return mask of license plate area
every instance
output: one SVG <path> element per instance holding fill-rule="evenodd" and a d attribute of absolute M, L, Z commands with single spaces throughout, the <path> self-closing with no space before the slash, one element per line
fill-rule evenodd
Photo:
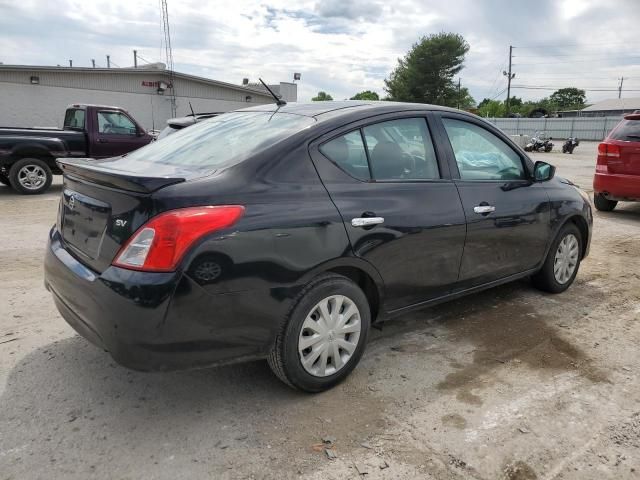
<path fill-rule="evenodd" d="M 91 259 L 95 259 L 99 253 L 101 244 L 104 237 L 106 226 L 111 213 L 111 206 L 107 203 L 65 188 L 63 192 L 62 207 L 62 234 L 64 241 Z"/>

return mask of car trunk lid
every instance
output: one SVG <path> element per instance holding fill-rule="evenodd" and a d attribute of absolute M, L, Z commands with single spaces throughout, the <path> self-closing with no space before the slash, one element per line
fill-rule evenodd
<path fill-rule="evenodd" d="M 153 175 L 135 173 L 135 168 L 129 170 L 121 169 L 117 159 L 97 162 L 89 159 L 65 159 L 57 161 L 64 173 L 64 184 L 58 221 L 58 229 L 61 233 L 65 246 L 80 261 L 97 272 L 101 272 L 108 268 L 118 251 L 130 236 L 152 216 L 156 214 L 156 207 L 153 201 L 153 192 L 196 176 L 193 172 L 180 172 L 175 169 L 157 168 Z"/>

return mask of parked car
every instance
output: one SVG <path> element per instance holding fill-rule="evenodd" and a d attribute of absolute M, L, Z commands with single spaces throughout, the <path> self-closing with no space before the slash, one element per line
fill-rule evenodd
<path fill-rule="evenodd" d="M 184 128 L 195 124 L 200 121 L 220 115 L 222 112 L 215 112 L 211 113 L 197 113 L 183 117 L 178 117 L 167 120 L 167 126 L 157 135 L 156 139 L 159 140 Z"/>
<path fill-rule="evenodd" d="M 612 130 L 604 141 L 599 144 L 596 168 L 594 179 L 594 203 L 596 208 L 601 211 L 612 211 L 619 201 L 640 201 L 640 111 L 632 114 L 626 115 L 620 123 Z"/>
<path fill-rule="evenodd" d="M 533 163 L 503 132 L 474 115 L 444 107 L 386 102 L 319 102 L 311 104 L 265 105 L 221 115 L 185 129 L 126 156 L 94 162 L 75 159 L 58 160 L 65 177 L 57 223 L 50 231 L 45 263 L 45 283 L 63 317 L 82 335 L 111 354 L 118 363 L 137 370 L 162 370 L 201 367 L 265 357 L 277 376 L 289 385 L 312 393 L 326 389 L 345 378 L 362 357 L 370 327 L 404 313 L 528 276 L 536 287 L 549 292 L 562 292 L 570 286 L 590 245 L 592 218 L 588 196 L 566 180 L 554 176 L 555 168 L 544 162 Z"/>
<path fill-rule="evenodd" d="M 47 190 L 51 184 L 54 174 L 62 173 L 55 162 L 56 158 L 92 157 L 97 159 L 122 155 L 149 143 L 153 139 L 136 121 L 130 114 L 121 108 L 97 105 L 75 104 L 66 109 L 63 129 L 45 128 L 26 128 L 0 127 L 0 183 L 11 186 L 16 191 L 23 194 L 38 194 Z"/>

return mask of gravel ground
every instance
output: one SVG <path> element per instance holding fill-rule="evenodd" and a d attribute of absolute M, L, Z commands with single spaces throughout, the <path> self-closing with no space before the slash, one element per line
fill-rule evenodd
<path fill-rule="evenodd" d="M 0 185 L 0 387 L 0 479 L 70 478 L 74 479 L 283 478 L 338 479 L 418 478 L 435 479 L 623 479 L 640 477 L 640 326 L 640 204 L 620 205 L 613 213 L 596 213 L 591 255 L 583 264 L 575 284 L 566 293 L 554 296 L 539 293 L 524 280 L 413 314 L 374 332 L 361 364 L 346 382 L 326 394 L 310 395 L 293 392 L 274 378 L 264 362 L 179 373 L 141 374 L 124 369 L 72 331 L 60 317 L 42 283 L 42 257 L 47 232 L 54 219 L 61 188 L 59 178 L 49 193 L 34 197 L 18 196 Z M 533 155 L 557 165 L 559 173 L 590 190 L 596 144 L 583 142 L 572 156 L 557 153 Z"/>

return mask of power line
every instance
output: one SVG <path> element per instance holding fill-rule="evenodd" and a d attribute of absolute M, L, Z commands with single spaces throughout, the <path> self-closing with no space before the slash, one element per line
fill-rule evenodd
<path fill-rule="evenodd" d="M 514 89 L 537 90 L 557 90 L 566 87 L 550 86 L 539 86 L 519 85 L 515 85 L 511 87 Z M 591 88 L 581 88 L 581 90 L 589 91 L 594 92 L 617 92 L 620 90 L 617 88 L 610 89 L 604 88 L 595 87 Z M 624 92 L 640 92 L 640 89 L 625 89 Z"/>

